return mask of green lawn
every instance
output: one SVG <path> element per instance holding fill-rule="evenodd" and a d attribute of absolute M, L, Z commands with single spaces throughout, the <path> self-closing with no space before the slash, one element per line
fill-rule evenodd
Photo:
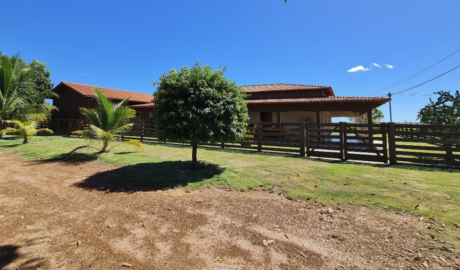
<path fill-rule="evenodd" d="M 96 154 L 94 150 L 83 151 L 76 155 L 74 159 L 87 160 L 94 160 L 98 159 L 102 162 L 119 165 L 123 176 L 119 184 L 150 189 L 183 187 L 190 189 L 217 186 L 239 190 L 256 189 L 273 190 L 293 197 L 330 205 L 349 203 L 377 208 L 409 212 L 436 220 L 437 225 L 444 223 L 450 229 L 447 236 L 459 238 L 460 233 L 452 223 L 460 224 L 460 170 L 397 165 L 396 166 L 359 164 L 347 162 L 333 162 L 297 157 L 293 155 L 267 154 L 205 148 L 198 148 L 198 159 L 205 162 L 199 169 L 190 169 L 191 148 L 187 146 L 175 146 L 163 144 L 148 144 L 142 152 L 123 145 L 106 154 Z M 82 139 L 53 136 L 32 138 L 29 144 L 22 145 L 21 140 L 8 137 L 0 140 L 0 151 L 20 153 L 25 159 L 62 159 L 74 148 L 88 142 Z"/>

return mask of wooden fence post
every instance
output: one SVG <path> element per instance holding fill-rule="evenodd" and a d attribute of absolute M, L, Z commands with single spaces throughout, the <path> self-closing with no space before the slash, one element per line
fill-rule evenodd
<path fill-rule="evenodd" d="M 389 123 L 387 124 L 388 128 L 388 132 L 389 150 L 390 164 L 392 164 L 392 165 L 397 163 L 396 149 L 395 136 L 395 123 Z"/>
<path fill-rule="evenodd" d="M 381 126 L 382 140 L 383 148 L 384 162 L 384 163 L 388 164 L 388 153 L 387 138 L 387 134 L 386 125 L 382 123 Z"/>
<path fill-rule="evenodd" d="M 72 121 L 73 119 L 72 118 L 67 121 L 69 121 L 68 126 L 68 136 L 70 136 L 72 131 Z"/>
<path fill-rule="evenodd" d="M 343 161 L 345 160 L 344 153 L 344 122 L 340 122 L 339 125 L 339 134 L 340 140 L 339 138 L 340 148 L 340 157 L 341 161 Z"/>
<path fill-rule="evenodd" d="M 453 153 L 452 152 L 452 144 L 447 144 L 445 145 L 446 149 L 446 159 L 444 160 L 448 161 L 452 161 L 451 162 L 455 160 L 455 159 L 452 158 Z"/>
<path fill-rule="evenodd" d="M 258 134 L 257 136 L 258 140 L 258 152 L 261 152 L 262 150 L 262 140 L 261 142 L 262 136 L 262 123 L 259 119 L 257 122 L 257 126 Z"/>
<path fill-rule="evenodd" d="M 342 130 L 343 136 L 343 161 L 346 161 L 348 158 L 348 150 L 347 127 L 347 123 L 343 123 L 342 125 L 343 131 Z"/>
<path fill-rule="evenodd" d="M 144 132 L 145 128 L 144 127 L 144 119 L 142 119 L 141 122 L 141 142 L 143 142 Z"/>
<path fill-rule="evenodd" d="M 221 149 L 224 149 L 225 147 L 225 142 L 221 142 Z"/>
<path fill-rule="evenodd" d="M 305 129 L 305 123 L 304 121 L 300 121 L 299 124 L 299 135 L 300 151 L 300 155 L 301 157 L 305 157 L 305 142 L 306 138 Z"/>
<path fill-rule="evenodd" d="M 310 135 L 309 137 L 310 131 L 310 123 L 308 120 L 306 123 L 306 152 L 307 157 L 311 156 L 310 155 Z"/>
<path fill-rule="evenodd" d="M 123 131 L 121 137 L 122 143 L 124 141 L 125 131 Z"/>

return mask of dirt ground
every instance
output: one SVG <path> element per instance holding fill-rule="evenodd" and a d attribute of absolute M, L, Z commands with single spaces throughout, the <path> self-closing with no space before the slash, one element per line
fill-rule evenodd
<path fill-rule="evenodd" d="M 121 175 L 111 172 L 118 167 L 95 162 L 81 163 L 69 163 L 41 160 L 29 161 L 21 160 L 15 155 L 0 152 L 0 269 L 120 269 L 124 267 L 136 269 L 454 269 L 458 256 L 434 258 L 418 232 L 426 224 L 415 217 L 397 215 L 388 211 L 378 211 L 356 206 L 326 206 L 310 201 L 297 201 L 281 196 L 275 192 L 259 191 L 242 192 L 211 188 L 189 192 L 181 189 L 137 191 L 133 189 L 111 186 Z"/>

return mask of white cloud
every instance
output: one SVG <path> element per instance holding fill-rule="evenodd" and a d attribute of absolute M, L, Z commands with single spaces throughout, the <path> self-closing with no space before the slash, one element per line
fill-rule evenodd
<path fill-rule="evenodd" d="M 90 74 L 84 73 L 80 75 L 84 76 L 92 76 Z"/>
<path fill-rule="evenodd" d="M 366 68 L 365 68 L 361 65 L 354 67 L 348 70 L 348 72 L 352 72 L 363 71 L 368 71 L 372 69 Z"/>
<path fill-rule="evenodd" d="M 348 72 L 367 71 L 373 70 L 375 66 L 376 67 L 381 68 L 381 65 L 380 65 L 376 63 L 372 63 L 369 67 L 365 67 L 361 65 L 354 67 L 348 70 Z M 393 65 L 388 64 L 384 64 L 384 66 L 390 69 L 393 69 Z"/>

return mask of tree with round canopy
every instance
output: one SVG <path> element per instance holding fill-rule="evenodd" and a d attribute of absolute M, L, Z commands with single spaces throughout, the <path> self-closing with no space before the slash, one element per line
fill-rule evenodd
<path fill-rule="evenodd" d="M 161 75 L 158 85 L 154 100 L 155 106 L 153 114 L 159 139 L 163 141 L 171 141 L 192 143 L 192 166 L 197 166 L 197 147 L 199 143 L 205 143 L 210 141 L 223 142 L 235 142 L 245 135 L 247 123 L 249 119 L 247 108 L 245 101 L 246 95 L 241 87 L 237 86 L 234 81 L 227 79 L 224 75 L 226 68 L 213 70 L 207 65 L 202 66 L 198 61 L 194 66 L 182 68 L 178 71 L 174 69 L 167 73 Z"/>

